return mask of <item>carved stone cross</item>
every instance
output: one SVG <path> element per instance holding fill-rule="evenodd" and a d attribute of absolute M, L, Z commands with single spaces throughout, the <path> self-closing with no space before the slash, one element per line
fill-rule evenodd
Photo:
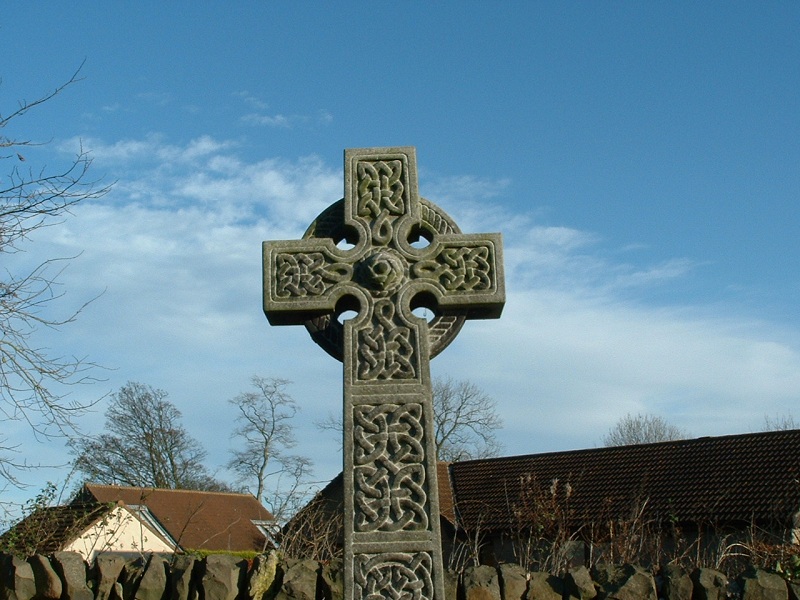
<path fill-rule="evenodd" d="M 264 310 L 272 325 L 305 324 L 314 340 L 344 364 L 344 488 L 345 600 L 361 600 L 378 597 L 444 600 L 436 461 L 429 361 L 451 342 L 467 318 L 499 318 L 505 300 L 501 234 L 464 235 L 440 208 L 418 195 L 415 148 L 411 147 L 352 149 L 345 151 L 345 196 L 322 213 L 299 241 L 263 242 Z M 435 317 L 429 322 L 411 312 L 420 306 L 430 309 Z M 336 318 L 349 309 L 358 315 L 341 323 Z"/>

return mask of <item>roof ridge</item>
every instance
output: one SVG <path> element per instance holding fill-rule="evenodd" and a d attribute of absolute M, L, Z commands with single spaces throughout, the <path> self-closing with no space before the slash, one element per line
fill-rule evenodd
<path fill-rule="evenodd" d="M 257 500 L 253 494 L 248 492 L 219 491 L 209 490 L 196 490 L 168 488 L 161 488 L 150 486 L 124 486 L 109 484 L 103 484 L 87 482 L 84 485 L 88 487 L 130 490 L 136 490 L 160 492 L 202 494 L 225 495 L 240 496 L 253 498 Z"/>
<path fill-rule="evenodd" d="M 612 452 L 637 448 L 674 445 L 678 446 L 730 440 L 736 438 L 746 438 L 788 435 L 792 434 L 800 436 L 800 429 L 785 429 L 787 430 L 764 431 L 747 433 L 729 434 L 718 436 L 702 436 L 691 438 L 614 446 L 603 446 L 591 448 L 583 448 L 567 450 L 559 450 L 516 455 L 474 459 L 449 463 L 450 466 L 456 467 L 461 464 L 487 463 L 503 461 L 526 460 L 535 457 L 544 457 L 552 455 L 564 455 L 580 453 Z"/>

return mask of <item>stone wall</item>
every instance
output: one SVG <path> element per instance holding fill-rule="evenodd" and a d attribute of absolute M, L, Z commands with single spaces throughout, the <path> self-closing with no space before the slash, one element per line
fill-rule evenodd
<path fill-rule="evenodd" d="M 249 561 L 228 555 L 212 555 L 202 559 L 180 554 L 168 558 L 158 555 L 127 558 L 117 555 L 100 555 L 91 567 L 77 553 L 57 552 L 50 556 L 35 555 L 27 559 L 0 554 L 0 600 L 343 600 L 343 575 L 340 563 L 321 563 L 311 560 L 279 559 L 275 554 L 263 555 Z M 754 568 L 730 583 L 722 573 L 707 568 L 690 572 L 671 565 L 656 574 L 633 565 L 609 566 L 590 570 L 580 566 L 559 577 L 546 573 L 528 573 L 517 565 L 503 564 L 498 567 L 484 566 L 467 568 L 461 575 L 446 573 L 446 600 L 800 600 L 800 584 L 789 582 L 778 575 Z"/>

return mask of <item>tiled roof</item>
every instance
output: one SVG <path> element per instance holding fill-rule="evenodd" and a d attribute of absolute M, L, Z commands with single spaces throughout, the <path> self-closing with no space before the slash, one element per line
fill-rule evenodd
<path fill-rule="evenodd" d="M 524 487 L 534 488 L 541 499 L 554 489 L 571 525 L 630 517 L 635 507 L 644 507 L 644 518 L 696 522 L 733 523 L 754 520 L 759 523 L 789 525 L 793 516 L 800 508 L 800 429 L 594 449 L 460 462 L 451 465 L 451 481 L 457 504 L 460 525 L 469 530 L 479 526 L 489 529 L 500 529 L 513 526 L 515 510 L 524 504 L 520 500 Z"/>
<path fill-rule="evenodd" d="M 122 501 L 130 507 L 144 505 L 158 523 L 181 548 L 199 550 L 264 550 L 267 539 L 252 521 L 272 521 L 272 515 L 250 494 L 112 486 L 86 483 L 78 499 L 84 502 L 92 500 L 102 503 Z"/>
<path fill-rule="evenodd" d="M 5 532 L 0 538 L 5 546 L 13 547 L 17 551 L 24 554 L 33 553 L 48 554 L 62 549 L 67 544 L 76 538 L 94 523 L 114 508 L 114 504 L 102 504 L 92 503 L 40 508 Z"/>

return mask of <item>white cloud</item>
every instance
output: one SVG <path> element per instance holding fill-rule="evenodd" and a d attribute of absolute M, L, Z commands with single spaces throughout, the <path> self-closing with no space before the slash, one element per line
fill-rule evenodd
<path fill-rule="evenodd" d="M 565 291 L 546 289 L 530 289 L 509 294 L 506 310 L 498 322 L 468 323 L 453 350 L 449 349 L 436 367 L 457 376 L 475 379 L 494 394 L 507 423 L 507 445 L 513 454 L 584 447 L 599 443 L 603 433 L 626 413 L 649 412 L 659 414 L 696 435 L 719 435 L 760 429 L 764 414 L 779 414 L 796 401 L 796 391 L 800 385 L 800 350 L 765 323 L 695 314 L 691 309 L 671 310 L 637 306 L 611 300 L 601 301 Z"/>
<path fill-rule="evenodd" d="M 172 163 L 191 164 L 202 158 L 237 146 L 232 140 L 218 141 L 206 135 L 192 140 L 184 146 L 164 143 L 161 134 L 151 133 L 143 139 L 132 139 L 122 140 L 109 144 L 95 138 L 73 138 L 60 145 L 61 150 L 74 154 L 76 148 L 82 147 L 89 151 L 100 167 L 125 164 L 130 162 L 158 165 L 164 165 Z"/>
<path fill-rule="evenodd" d="M 266 126 L 284 128 L 289 128 L 292 120 L 297 120 L 297 118 L 292 118 L 281 114 L 269 115 L 254 113 L 250 113 L 241 117 L 242 122 L 249 125 Z"/>
<path fill-rule="evenodd" d="M 259 98 L 246 91 L 240 91 L 235 93 L 234 92 L 234 96 L 239 98 L 249 107 L 258 110 L 265 110 L 269 108 L 268 104 Z"/>
<path fill-rule="evenodd" d="M 97 397 L 132 378 L 166 389 L 183 413 L 188 429 L 208 447 L 213 464 L 223 465 L 232 423 L 224 401 L 246 388 L 250 374 L 285 377 L 296 382 L 290 390 L 306 410 L 299 423 L 301 446 L 316 461 L 318 477 L 332 476 L 339 468 L 338 443 L 317 434 L 310 423 L 316 414 L 339 410 L 341 403 L 341 367 L 313 345 L 303 328 L 269 328 L 261 312 L 260 243 L 266 239 L 296 239 L 319 212 L 342 195 L 341 171 L 315 158 L 246 160 L 236 155 L 236 143 L 204 136 L 181 145 L 155 135 L 108 144 L 91 140 L 99 164 L 106 168 L 119 165 L 119 182 L 107 198 L 78 206 L 72 219 L 40 233 L 28 257 L 80 255 L 63 276 L 72 302 L 104 293 L 64 335 L 43 333 L 43 344 L 90 357 L 113 369 L 104 387 L 79 393 Z M 765 414 L 784 414 L 800 388 L 800 355 L 797 332 L 708 306 L 659 307 L 637 301 L 637 294 L 680 280 L 695 267 L 690 259 L 680 257 L 642 266 L 613 259 L 621 253 L 604 250 L 611 242 L 572 227 L 536 225 L 535 215 L 515 215 L 502 226 L 503 211 L 482 201 L 508 184 L 457 177 L 446 186 L 443 204 L 465 231 L 504 231 L 508 302 L 501 320 L 468 323 L 455 343 L 432 363 L 433 372 L 473 380 L 494 395 L 507 424 L 503 436 L 509 454 L 593 446 L 616 420 L 628 412 L 654 412 L 699 436 L 758 430 Z M 465 205 L 448 199 L 469 190 L 473 195 Z M 436 186 L 422 194 L 439 204 Z M 89 422 L 101 426 L 100 413 Z"/>

